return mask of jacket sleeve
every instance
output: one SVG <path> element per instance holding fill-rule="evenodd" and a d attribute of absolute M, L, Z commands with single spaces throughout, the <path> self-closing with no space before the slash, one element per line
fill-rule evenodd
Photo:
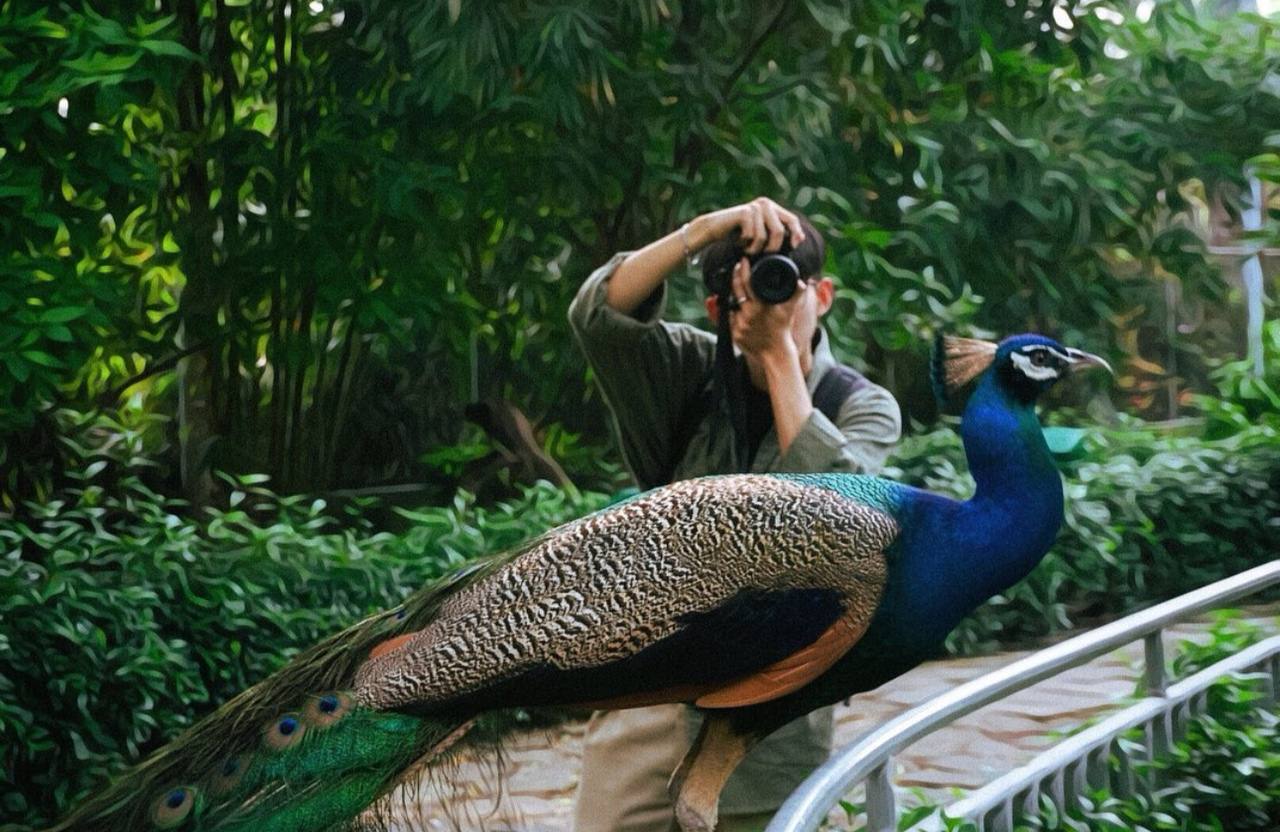
<path fill-rule="evenodd" d="M 608 281 L 627 253 L 619 253 L 592 274 L 580 288 L 568 311 L 570 325 L 613 417 L 622 453 L 638 484 L 646 489 L 669 481 L 674 463 L 672 442 L 685 410 L 702 391 L 714 356 L 714 337 L 690 325 L 661 321 L 665 303 L 665 285 L 659 287 L 633 314 L 621 313 L 605 301 Z"/>
<path fill-rule="evenodd" d="M 779 459 L 773 470 L 786 473 L 822 472 L 877 473 L 901 436 L 901 418 L 899 404 L 888 391 L 877 385 L 869 383 L 855 391 L 843 402 L 834 422 L 815 408 L 786 451 Z"/>

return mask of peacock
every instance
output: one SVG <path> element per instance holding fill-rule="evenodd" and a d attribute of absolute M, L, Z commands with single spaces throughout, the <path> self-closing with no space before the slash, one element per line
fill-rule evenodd
<path fill-rule="evenodd" d="M 753 743 L 802 713 L 882 684 L 937 653 L 948 632 L 972 609 L 1025 576 L 1049 549 L 1063 519 L 1063 490 L 1033 407 L 1038 397 L 1072 370 L 1108 365 L 1100 358 L 1033 333 L 999 342 L 947 337 L 935 344 L 931 377 L 939 397 L 952 400 L 971 388 L 959 428 L 977 491 L 963 502 L 880 478 L 848 474 L 741 474 L 703 477 L 654 489 L 557 528 L 507 554 L 473 564 L 413 596 L 403 607 L 372 616 L 305 652 L 279 672 L 241 694 L 76 809 L 55 830 L 186 830 L 204 832 L 321 832 L 385 828 L 388 794 L 400 781 L 446 764 L 454 750 L 494 739 L 500 721 L 486 716 L 515 707 L 566 705 L 619 708 L 671 702 L 693 703 L 704 716 L 700 732 L 670 781 L 679 824 L 689 832 L 715 829 L 719 791 Z"/>

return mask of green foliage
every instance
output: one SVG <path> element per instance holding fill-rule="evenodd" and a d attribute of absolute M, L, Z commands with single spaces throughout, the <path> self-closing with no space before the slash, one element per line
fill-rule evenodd
<path fill-rule="evenodd" d="M 1223 362 L 1214 370 L 1213 377 L 1219 396 L 1198 396 L 1195 402 L 1208 421 L 1206 431 L 1209 436 L 1227 436 L 1263 422 L 1274 428 L 1280 427 L 1280 320 L 1265 322 L 1263 329 L 1264 375 L 1257 375 L 1248 359 Z"/>
<path fill-rule="evenodd" d="M 498 5 L 415 0 L 242 3 L 166 0 L 153 7 L 99 0 L 82 5 L 11 0 L 0 11 L 0 240 L 5 244 L 0 299 L 0 429 L 11 466 L 32 443 L 26 433 L 47 404 L 140 390 L 154 410 L 179 415 L 183 486 L 194 499 L 201 470 L 265 471 L 284 492 L 425 478 L 424 451 L 459 441 L 462 406 L 474 397 L 509 396 L 541 423 L 603 437 L 604 410 L 587 384 L 563 314 L 582 277 L 614 251 L 648 242 L 697 212 L 768 193 L 812 213 L 830 229 L 830 266 L 844 284 L 830 322 L 837 350 L 866 359 L 915 411 L 928 412 L 909 372 L 929 335 L 942 326 L 1010 332 L 1034 327 L 1085 338 L 1097 349 L 1179 358 L 1177 378 L 1193 377 L 1209 337 L 1167 344 L 1166 287 L 1197 301 L 1222 299 L 1221 283 L 1179 215 L 1191 194 L 1239 182 L 1247 158 L 1264 169 L 1280 100 L 1266 80 L 1277 64 L 1275 25 L 1260 19 L 1216 21 L 1180 0 L 1159 3 L 1144 21 L 1125 2 L 1011 3 L 815 0 L 800 4 L 685 2 Z M 676 279 L 675 310 L 699 321 L 695 279 Z M 176 386 L 155 383 L 189 353 Z M 30 498 L 21 478 L 5 492 Z"/>
<path fill-rule="evenodd" d="M 0 13 L 0 251 L 0 436 L 31 427 L 38 411 L 76 381 L 101 386 L 99 357 L 109 349 L 123 372 L 134 348 L 146 350 L 146 337 L 154 337 L 145 311 L 167 280 L 164 268 L 157 265 L 160 241 L 148 212 L 160 176 L 154 162 L 137 147 L 157 139 L 152 102 L 173 89 L 173 81 L 194 56 L 173 43 L 173 18 L 137 13 L 135 4 L 101 3 L 74 8 L 61 4 L 7 2 Z"/>
<path fill-rule="evenodd" d="M 1131 611 L 1156 599 L 1169 598 L 1279 556 L 1276 534 L 1280 526 L 1280 442 L 1275 426 L 1252 426 L 1234 435 L 1211 440 L 1134 424 L 1117 429 L 1089 431 L 1082 456 L 1062 464 L 1066 494 L 1066 520 L 1054 548 L 1030 576 L 974 612 L 950 636 L 949 650 L 961 653 L 982 652 Z M 971 489 L 958 436 L 947 429 L 908 438 L 896 458 L 889 476 L 961 498 Z"/>
<path fill-rule="evenodd" d="M 341 524 L 328 515 L 323 501 L 273 495 L 256 476 L 234 482 L 229 510 L 210 510 L 198 521 L 188 516 L 188 506 L 154 492 L 124 465 L 130 448 L 119 445 L 86 459 L 80 480 L 44 505 L 30 506 L 28 519 L 0 518 L 0 767 L 6 772 L 0 798 L 3 816 L 35 824 L 50 819 L 94 784 L 167 740 L 223 701 L 281 665 L 291 654 L 369 613 L 390 606 L 451 567 L 477 555 L 507 548 L 543 529 L 603 506 L 603 494 L 572 498 L 542 483 L 514 501 L 482 509 L 462 495 L 450 506 L 398 511 L 410 525 L 402 532 L 375 531 L 354 504 Z"/>

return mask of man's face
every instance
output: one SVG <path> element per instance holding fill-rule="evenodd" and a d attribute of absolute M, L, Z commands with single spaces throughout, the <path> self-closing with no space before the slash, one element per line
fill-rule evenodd
<path fill-rule="evenodd" d="M 834 298 L 834 284 L 830 278 L 823 276 L 804 280 L 804 288 L 799 290 L 793 298 L 781 306 L 790 308 L 789 320 L 785 324 L 789 329 L 792 340 L 801 354 L 807 354 L 811 347 L 813 337 L 820 318 L 829 310 Z M 705 301 L 707 312 L 713 324 L 718 323 L 718 318 L 721 313 L 716 296 L 709 296 Z"/>
<path fill-rule="evenodd" d="M 796 307 L 791 322 L 792 337 L 798 349 L 805 352 L 809 349 L 820 318 L 829 310 L 834 296 L 834 285 L 830 278 L 818 277 L 804 281 L 804 289 L 797 293 L 801 296 L 796 299 Z"/>

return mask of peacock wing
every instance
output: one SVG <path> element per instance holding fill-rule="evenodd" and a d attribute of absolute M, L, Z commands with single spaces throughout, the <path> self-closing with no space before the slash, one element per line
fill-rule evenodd
<path fill-rule="evenodd" d="M 814 483 L 762 475 L 735 475 L 692 480 L 667 486 L 567 526 L 447 599 L 431 622 L 405 639 L 379 650 L 356 672 L 356 698 L 369 707 L 420 712 L 501 706 L 602 702 L 629 704 L 696 699 L 714 708 L 783 695 L 819 675 L 858 639 L 876 608 L 886 577 L 885 551 L 899 532 L 891 513 Z"/>

